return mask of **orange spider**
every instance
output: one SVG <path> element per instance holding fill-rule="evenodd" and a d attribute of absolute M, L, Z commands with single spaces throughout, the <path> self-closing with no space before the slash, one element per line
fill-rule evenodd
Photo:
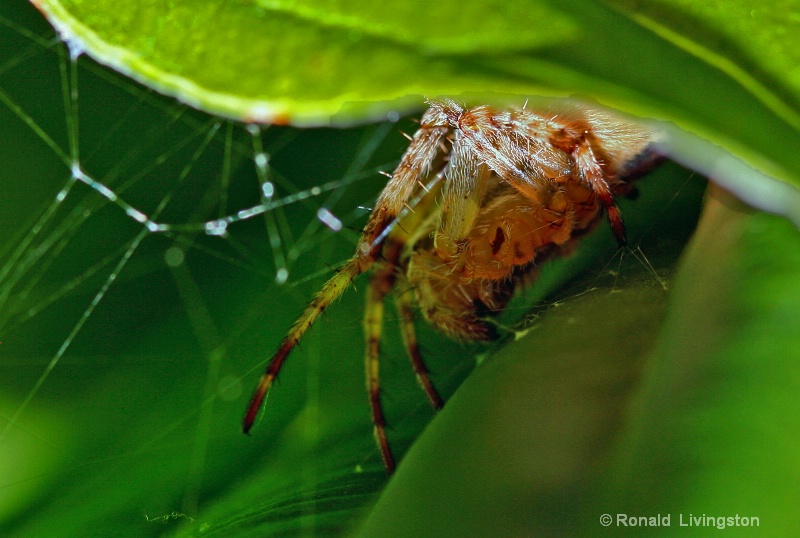
<path fill-rule="evenodd" d="M 330 279 L 292 327 L 268 365 L 252 397 L 242 425 L 246 434 L 251 428 L 269 388 L 292 349 L 318 316 L 345 291 L 356 276 L 373 268 L 365 306 L 366 378 L 375 436 L 388 473 L 396 466 L 387 438 L 379 386 L 379 360 L 384 300 L 399 281 L 414 291 L 412 300 L 408 294 L 397 294 L 396 299 L 404 344 L 419 382 L 436 410 L 444 404 L 429 377 L 417 345 L 413 321 L 415 306 L 435 328 L 458 340 L 489 340 L 496 336 L 490 318 L 503 310 L 517 285 L 534 280 L 538 265 L 550 256 L 567 252 L 577 238 L 592 228 L 604 209 L 619 244 L 626 243 L 625 229 L 614 198 L 632 190 L 626 179 L 650 164 L 655 154 L 649 149 L 656 136 L 649 128 L 598 109 L 574 105 L 536 111 L 518 107 L 466 106 L 449 99 L 432 100 L 403 158 L 380 195 L 359 240 L 353 257 Z"/>

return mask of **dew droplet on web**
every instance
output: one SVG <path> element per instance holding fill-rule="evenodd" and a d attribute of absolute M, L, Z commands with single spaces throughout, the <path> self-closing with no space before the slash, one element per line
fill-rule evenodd
<path fill-rule="evenodd" d="M 336 232 L 340 231 L 342 228 L 342 222 L 326 208 L 322 207 L 317 212 L 317 218 L 332 230 Z"/>
<path fill-rule="evenodd" d="M 70 60 L 74 62 L 83 54 L 85 53 L 87 49 L 82 39 L 78 37 L 65 25 L 58 25 L 54 19 L 53 22 L 58 32 L 60 37 L 67 47 L 68 48 Z"/>
<path fill-rule="evenodd" d="M 205 231 L 207 235 L 216 236 L 225 236 L 227 233 L 227 221 L 219 219 L 221 220 L 216 220 L 205 223 Z"/>
<path fill-rule="evenodd" d="M 272 182 L 267 181 L 262 184 L 262 193 L 264 198 L 271 199 L 274 194 L 275 190 L 274 185 Z"/>
<path fill-rule="evenodd" d="M 65 41 L 68 47 L 70 59 L 74 62 L 79 58 L 79 56 L 85 53 L 86 49 L 82 41 L 78 39 L 73 37 L 72 39 Z"/>
<path fill-rule="evenodd" d="M 276 276 L 275 280 L 277 284 L 285 284 L 288 279 L 288 274 L 289 276 L 288 270 L 284 267 L 282 267 L 276 272 Z"/>
<path fill-rule="evenodd" d="M 269 162 L 269 156 L 265 153 L 261 152 L 255 154 L 254 159 L 256 165 L 261 171 L 265 171 L 267 169 Z"/>

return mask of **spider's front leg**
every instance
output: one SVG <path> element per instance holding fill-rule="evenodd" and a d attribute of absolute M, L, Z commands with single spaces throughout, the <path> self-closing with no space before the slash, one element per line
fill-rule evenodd
<path fill-rule="evenodd" d="M 426 177 L 435 159 L 440 152 L 439 144 L 450 128 L 440 112 L 432 109 L 422 116 L 420 129 L 416 132 L 409 147 L 396 170 L 382 192 L 357 244 L 355 255 L 329 279 L 292 327 L 269 362 L 252 396 L 241 425 L 247 434 L 252 427 L 269 390 L 287 357 L 322 312 L 343 293 L 356 277 L 370 268 L 379 257 L 391 226 L 416 190 L 420 180 Z"/>
<path fill-rule="evenodd" d="M 460 131 L 456 130 L 449 161 L 445 169 L 445 179 L 442 198 L 442 206 L 434 238 L 434 247 L 444 261 L 453 261 L 462 253 L 468 237 L 473 228 L 481 209 L 481 205 L 488 189 L 488 180 L 492 172 L 466 144 Z"/>
<path fill-rule="evenodd" d="M 422 182 L 430 173 L 432 165 L 441 151 L 440 144 L 451 128 L 440 110 L 429 109 L 423 116 L 420 122 L 420 128 L 415 134 L 410 145 L 400 163 L 381 193 L 356 248 L 356 257 L 362 256 L 374 260 L 388 234 L 390 225 L 394 223 L 418 187 L 425 188 Z"/>

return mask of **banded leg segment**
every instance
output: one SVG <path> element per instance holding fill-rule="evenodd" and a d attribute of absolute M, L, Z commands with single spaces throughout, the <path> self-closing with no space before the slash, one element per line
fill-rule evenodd
<path fill-rule="evenodd" d="M 489 168 L 480 162 L 477 155 L 465 144 L 460 131 L 456 131 L 448 164 L 445 168 L 445 182 L 443 188 L 437 228 L 434 237 L 434 246 L 437 252 L 444 260 L 449 261 L 457 257 L 477 219 L 481 208 L 481 204 L 488 188 Z"/>
<path fill-rule="evenodd" d="M 400 330 L 405 348 L 419 383 L 429 400 L 434 409 L 439 410 L 444 406 L 444 401 L 434 386 L 428 374 L 429 372 L 425 364 L 419 349 L 416 333 L 414 326 L 414 310 L 407 296 L 398 293 L 396 300 L 396 304 L 399 315 Z"/>
<path fill-rule="evenodd" d="M 315 298 L 292 327 L 275 354 L 270 361 L 257 386 L 252 396 L 243 420 L 243 431 L 246 435 L 252 427 L 271 386 L 286 359 L 303 335 L 307 331 L 322 312 L 345 291 L 355 277 L 360 274 L 374 262 L 374 256 L 363 259 L 356 256 L 346 264 L 330 279 L 326 283 Z"/>
<path fill-rule="evenodd" d="M 381 263 L 371 276 L 370 285 L 367 291 L 364 321 L 366 386 L 369 400 L 375 438 L 387 473 L 392 473 L 396 465 L 389 444 L 386 431 L 386 421 L 381 403 L 379 362 L 380 358 L 380 345 L 383 322 L 384 301 L 394 284 L 395 276 L 391 265 L 387 263 Z"/>
<path fill-rule="evenodd" d="M 588 141 L 584 135 L 574 149 L 572 154 L 581 177 L 592 189 L 596 195 L 598 200 L 605 210 L 613 232 L 620 246 L 624 246 L 627 242 L 627 235 L 623 220 L 615 201 L 614 195 L 602 167 Z"/>
<path fill-rule="evenodd" d="M 389 229 L 417 188 L 421 179 L 428 174 L 432 163 L 440 152 L 439 144 L 450 128 L 437 112 L 428 111 L 422 118 L 421 125 L 396 170 L 382 192 L 358 242 L 354 256 L 325 284 L 320 292 L 295 323 L 268 364 L 252 396 L 244 416 L 242 426 L 244 433 L 248 433 L 252 427 L 271 386 L 290 352 L 323 311 L 342 294 L 356 277 L 370 268 L 380 255 Z"/>

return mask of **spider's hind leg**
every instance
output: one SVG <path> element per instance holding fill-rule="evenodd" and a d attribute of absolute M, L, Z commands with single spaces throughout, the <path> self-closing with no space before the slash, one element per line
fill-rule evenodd
<path fill-rule="evenodd" d="M 383 327 L 384 301 L 395 285 L 397 278 L 397 265 L 402 244 L 391 239 L 386 244 L 384 260 L 377 262 L 371 275 L 366 297 L 364 323 L 366 384 L 374 429 L 374 435 L 385 467 L 388 473 L 392 473 L 396 465 L 387 436 L 387 425 L 381 401 L 380 377 L 379 373 L 381 336 Z M 427 369 L 419 352 L 413 325 L 413 309 L 407 297 L 399 294 L 397 301 L 402 336 L 405 347 L 413 368 L 422 387 L 435 409 L 441 409 L 445 403 L 434 387 L 428 375 Z"/>
<path fill-rule="evenodd" d="M 421 355 L 414 326 L 414 311 L 410 300 L 407 295 L 398 294 L 396 301 L 396 305 L 400 318 L 400 329 L 406 351 L 418 380 L 421 387 L 427 396 L 432 406 L 437 410 L 441 409 L 444 405 L 444 401 L 434 386 L 428 374 L 428 370 Z"/>
<path fill-rule="evenodd" d="M 384 300 L 393 287 L 396 278 L 393 265 L 389 262 L 384 261 L 377 263 L 371 276 L 366 298 L 364 322 L 366 387 L 368 394 L 375 438 L 387 473 L 392 473 L 396 465 L 389 444 L 386 431 L 386 421 L 381 402 L 381 395 L 379 370 L 380 352 L 380 344 L 383 325 Z"/>

